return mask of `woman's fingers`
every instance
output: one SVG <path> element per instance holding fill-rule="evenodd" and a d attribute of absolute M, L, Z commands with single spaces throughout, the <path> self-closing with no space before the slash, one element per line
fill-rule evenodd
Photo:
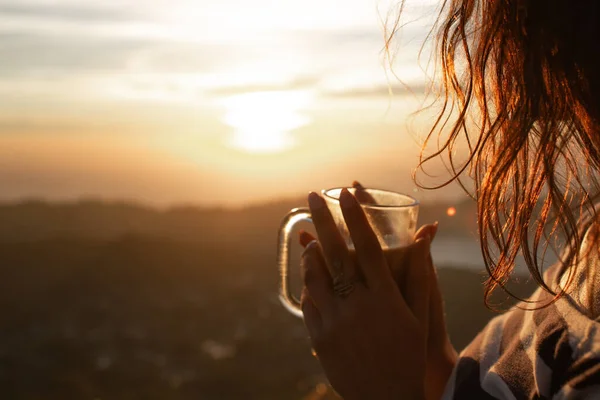
<path fill-rule="evenodd" d="M 326 263 L 332 277 L 342 274 L 348 279 L 352 280 L 356 278 L 356 272 L 353 260 L 351 258 L 345 241 L 340 232 L 328 208 L 324 199 L 313 191 L 308 198 L 312 220 L 315 226 Z"/>
<path fill-rule="evenodd" d="M 303 312 L 304 318 L 304 322 L 307 329 L 311 338 L 312 339 L 320 336 L 323 327 L 321 315 L 310 294 L 307 288 L 304 288 L 301 297 L 301 308 Z"/>
<path fill-rule="evenodd" d="M 409 256 L 408 268 L 406 276 L 406 284 L 404 296 L 407 304 L 412 311 L 413 315 L 417 318 L 423 327 L 427 327 L 429 323 L 430 289 L 430 248 L 431 240 L 429 236 L 418 240 L 415 244 Z"/>
<path fill-rule="evenodd" d="M 312 300 L 322 315 L 327 316 L 332 312 L 334 297 L 332 286 L 332 280 L 325 264 L 319 243 L 315 240 L 310 243 L 305 249 L 302 255 L 301 264 L 301 273 L 304 284 L 309 293 Z"/>
<path fill-rule="evenodd" d="M 356 190 L 355 195 L 358 201 L 362 204 L 370 204 L 375 205 L 376 203 L 374 199 L 368 192 L 362 184 L 355 180 L 352 185 Z M 299 242 L 301 246 L 305 247 L 312 241 L 316 239 L 312 234 L 303 230 L 299 230 Z"/>
<path fill-rule="evenodd" d="M 427 237 L 430 237 L 432 243 L 437 234 L 439 222 L 435 222 L 434 224 L 423 225 L 417 232 L 414 237 L 415 242 L 420 239 L 423 239 Z"/>
<path fill-rule="evenodd" d="M 343 189 L 340 195 L 340 203 L 344 218 L 354 245 L 359 266 L 361 267 L 367 286 L 375 289 L 388 282 L 393 282 L 392 277 L 380 244 L 378 239 L 370 225 L 362 208 L 357 200 L 347 189 Z"/>
<path fill-rule="evenodd" d="M 366 204 L 375 205 L 377 204 L 374 198 L 369 193 L 362 184 L 361 185 L 358 181 L 354 181 L 352 185 L 352 186 L 355 190 L 355 196 L 358 201 L 362 204 Z"/>
<path fill-rule="evenodd" d="M 300 230 L 299 235 L 299 241 L 301 246 L 303 247 L 307 247 L 309 243 L 317 239 L 311 234 L 303 230 Z"/>
<path fill-rule="evenodd" d="M 430 300 L 429 311 L 430 316 L 429 325 L 430 336 L 429 339 L 429 347 L 441 351 L 441 347 L 445 345 L 445 339 L 447 339 L 447 332 L 445 318 L 443 297 L 431 256 L 429 255 L 428 263 L 429 273 Z"/>
<path fill-rule="evenodd" d="M 433 267 L 431 260 L 428 264 L 430 269 L 429 274 L 430 284 L 430 303 L 429 307 L 430 321 L 430 331 L 435 334 L 429 339 L 430 342 L 436 339 L 436 334 L 439 338 L 446 334 L 446 329 L 442 294 L 439 285 L 436 273 Z"/>
<path fill-rule="evenodd" d="M 370 209 L 370 215 L 381 222 L 371 228 L 373 228 L 377 235 L 382 235 L 394 234 L 395 230 L 394 224 L 392 222 L 387 216 L 385 210 Z M 362 184 L 355 180 L 352 185 L 355 190 L 354 195 L 360 204 L 369 205 L 377 205 L 378 203 L 376 200 Z"/>

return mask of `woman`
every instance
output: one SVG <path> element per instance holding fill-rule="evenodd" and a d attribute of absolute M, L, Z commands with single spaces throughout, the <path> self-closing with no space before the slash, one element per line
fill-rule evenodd
<path fill-rule="evenodd" d="M 303 233 L 301 241 L 306 247 L 302 261 L 304 287 L 302 303 L 306 326 L 317 356 L 334 388 L 344 399 L 522 399 L 600 398 L 600 280 L 597 221 L 593 198 L 598 192 L 595 178 L 600 169 L 600 80 L 599 49 L 600 4 L 595 0 L 445 0 L 436 27 L 443 88 L 441 114 L 428 137 L 443 137 L 441 149 L 421 162 L 448 154 L 453 179 L 459 181 L 466 173 L 473 180 L 483 254 L 490 277 L 486 285 L 486 299 L 497 286 L 503 287 L 513 268 L 517 254 L 522 254 L 532 275 L 540 287 L 529 300 L 493 320 L 458 356 L 446 334 L 442 302 L 429 250 L 438 226 L 425 226 L 417 233 L 404 283 L 397 286 L 356 198 L 345 190 L 339 200 L 356 249 L 357 260 L 353 263 L 321 197 L 311 192 L 309 202 L 319 241 Z M 539 247 L 554 237 L 561 260 L 545 272 Z M 460 166 L 452 151 L 463 142 L 470 150 L 468 159 Z M 346 280 L 338 291 L 340 277 Z"/>

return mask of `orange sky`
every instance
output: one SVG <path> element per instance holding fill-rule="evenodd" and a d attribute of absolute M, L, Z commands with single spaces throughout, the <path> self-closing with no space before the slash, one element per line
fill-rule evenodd
<path fill-rule="evenodd" d="M 34 197 L 64 200 L 86 197 L 130 199 L 154 204 L 191 203 L 237 205 L 346 184 L 357 178 L 369 185 L 413 192 L 410 172 L 417 162 L 419 136 L 428 130 L 432 114 L 407 118 L 421 106 L 426 75 L 416 62 L 417 52 L 434 15 L 432 2 L 413 1 L 407 12 L 414 22 L 406 28 L 395 70 L 414 90 L 413 95 L 389 78 L 382 59 L 382 33 L 376 4 L 363 0 L 320 2 L 315 0 L 280 2 L 228 0 L 219 3 L 200 1 L 97 1 L 82 2 L 67 0 L 51 3 L 44 0 L 8 0 L 0 6 L 0 57 L 7 61 L 0 69 L 0 201 Z M 454 196 L 457 190 L 451 189 L 434 196 Z M 265 14 L 257 4 L 263 2 L 271 11 Z M 387 92 L 391 83 L 396 94 L 392 99 Z"/>

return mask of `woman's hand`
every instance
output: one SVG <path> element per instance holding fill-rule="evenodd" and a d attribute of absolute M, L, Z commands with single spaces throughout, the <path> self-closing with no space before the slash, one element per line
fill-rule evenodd
<path fill-rule="evenodd" d="M 370 226 L 359 203 L 353 195 L 344 189 L 340 197 L 340 205 L 355 247 L 356 257 L 351 256 L 323 199 L 313 192 L 309 197 L 309 205 L 320 243 L 314 241 L 306 247 L 302 260 L 304 287 L 302 299 L 304 318 L 316 354 L 332 386 L 345 399 L 425 399 L 426 351 L 429 320 L 429 273 L 431 268 L 427 268 L 430 238 L 420 238 L 410 256 L 410 263 L 421 267 L 411 269 L 410 278 L 415 288 L 402 295 L 393 277 L 377 238 Z"/>
<path fill-rule="evenodd" d="M 442 297 L 430 252 L 427 258 L 427 264 L 429 280 L 429 326 L 427 346 L 427 355 L 425 385 L 426 391 L 426 399 L 431 400 L 436 400 L 440 398 L 457 360 L 457 354 L 449 339 L 446 327 Z M 406 297 L 409 290 L 422 290 L 411 277 L 424 267 L 421 263 L 407 264 L 407 271 L 400 275 L 402 279 L 397 283 L 401 291 L 402 295 Z M 415 242 L 419 243 L 428 237 L 432 242 L 437 233 L 437 223 L 422 226 L 415 236 Z M 374 200 L 370 198 L 360 183 L 354 181 L 353 185 L 357 190 L 356 197 L 362 203 L 373 204 Z M 315 238 L 309 233 L 301 231 L 299 239 L 302 246 L 307 247 Z M 420 249 L 415 244 L 408 247 L 407 257 Z"/>

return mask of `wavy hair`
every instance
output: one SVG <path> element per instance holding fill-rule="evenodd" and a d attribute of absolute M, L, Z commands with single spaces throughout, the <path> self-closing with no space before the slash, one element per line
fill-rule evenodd
<path fill-rule="evenodd" d="M 548 247 L 561 252 L 562 265 L 577 267 L 583 232 L 580 216 L 595 212 L 593 205 L 598 192 L 597 172 L 600 166 L 600 93 L 600 3 L 594 0 L 445 0 L 431 36 L 435 38 L 436 65 L 441 78 L 433 82 L 441 86 L 439 115 L 427 137 L 423 149 L 436 138 L 438 149 L 429 155 L 422 151 L 418 171 L 428 162 L 441 157 L 451 173 L 450 179 L 440 186 L 417 185 L 430 190 L 457 181 L 477 201 L 479 234 L 485 265 L 490 277 L 486 282 L 485 301 L 489 307 L 491 293 L 500 286 L 512 295 L 505 287 L 519 254 L 523 256 L 529 270 L 536 283 L 558 298 L 565 292 L 557 289 L 543 279 L 543 259 Z M 400 27 L 399 12 L 391 30 L 387 34 L 386 50 Z M 460 145 L 468 148 L 467 159 L 458 160 L 455 151 Z M 463 183 L 466 174 L 475 184 L 470 192 Z M 576 272 L 570 268 L 570 278 Z"/>

